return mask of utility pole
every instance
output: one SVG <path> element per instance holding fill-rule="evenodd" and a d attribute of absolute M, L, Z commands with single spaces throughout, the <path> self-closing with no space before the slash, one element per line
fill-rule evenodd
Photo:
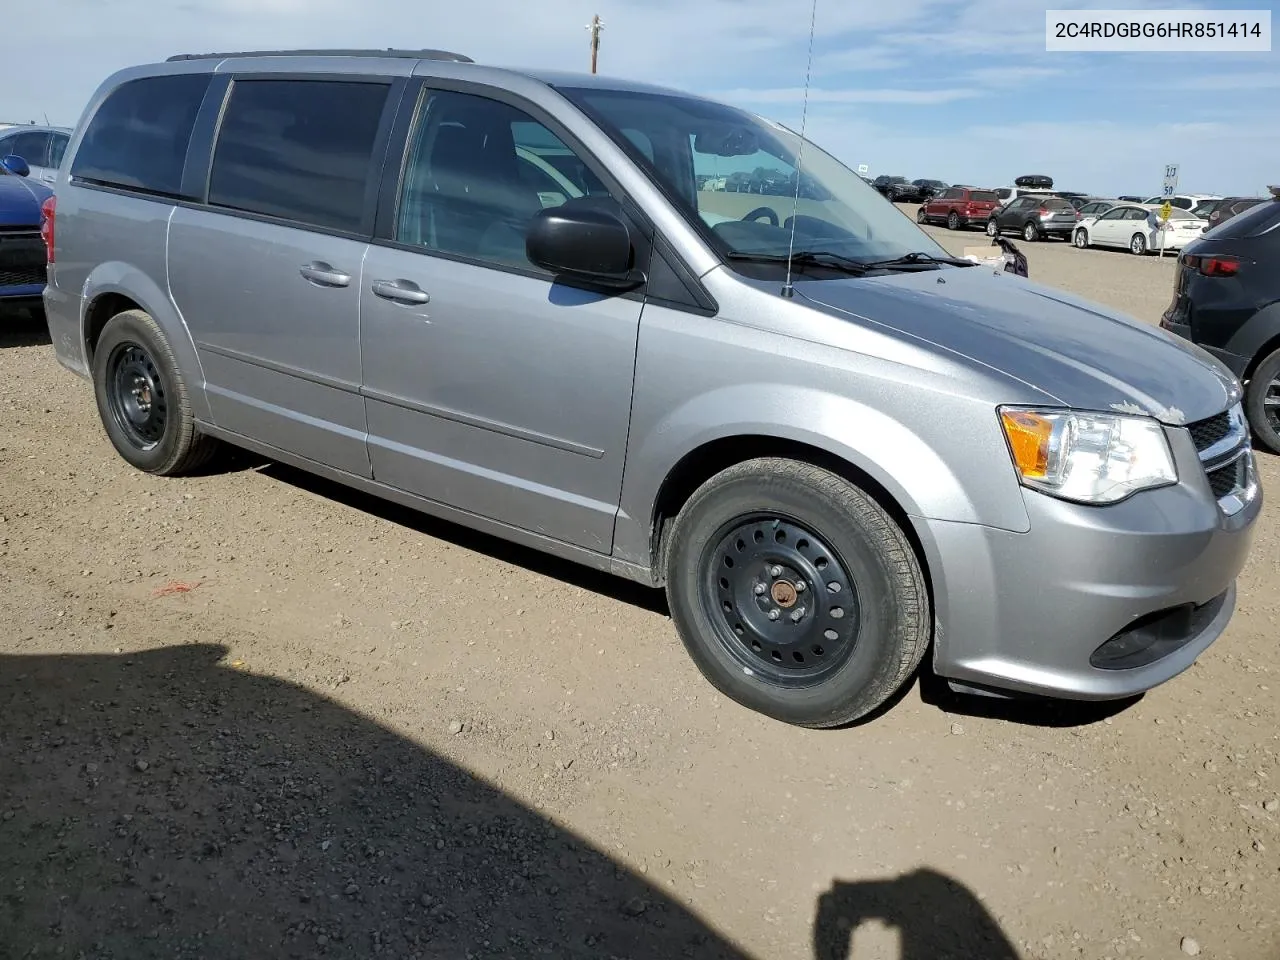
<path fill-rule="evenodd" d="M 586 28 L 591 33 L 591 74 L 597 74 L 597 67 L 600 33 L 604 26 L 598 14 L 593 16 L 593 20 Z"/>

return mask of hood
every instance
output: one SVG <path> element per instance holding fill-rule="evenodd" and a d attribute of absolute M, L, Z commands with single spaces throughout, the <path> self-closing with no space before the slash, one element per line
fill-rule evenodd
<path fill-rule="evenodd" d="M 0 226 L 39 226 L 41 218 L 40 209 L 42 202 L 54 192 L 44 185 L 24 177 L 0 173 Z"/>
<path fill-rule="evenodd" d="M 1169 425 L 1180 425 L 1217 415 L 1239 399 L 1242 390 L 1233 374 L 1215 358 L 1175 335 L 1083 299 L 986 267 L 977 266 L 874 277 L 815 281 L 796 285 L 796 293 L 836 315 L 864 319 L 961 355 L 1030 386 L 1044 395 L 1043 403 L 1090 410 L 1149 415 Z"/>

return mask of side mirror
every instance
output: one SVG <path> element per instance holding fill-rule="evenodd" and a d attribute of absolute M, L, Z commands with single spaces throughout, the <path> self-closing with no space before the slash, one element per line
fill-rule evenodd
<path fill-rule="evenodd" d="M 559 277 L 611 288 L 635 287 L 642 279 L 632 267 L 633 249 L 629 230 L 619 213 L 599 205 L 598 201 L 579 202 L 571 201 L 560 206 L 539 211 L 532 219 L 526 232 L 526 255 L 531 262 Z"/>
<path fill-rule="evenodd" d="M 30 173 L 30 168 L 27 162 L 20 156 L 13 154 L 9 154 L 0 159 L 0 167 L 2 167 L 11 174 L 22 177 L 28 177 Z"/>

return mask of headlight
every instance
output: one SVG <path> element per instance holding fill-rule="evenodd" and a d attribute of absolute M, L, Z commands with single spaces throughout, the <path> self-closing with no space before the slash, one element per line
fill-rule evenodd
<path fill-rule="evenodd" d="M 1000 407 L 999 416 L 1015 467 L 1024 485 L 1059 498 L 1082 503 L 1103 504 L 1119 502 L 1136 491 L 1177 483 L 1177 474 L 1164 430 L 1156 420 L 1145 417 L 1026 408 Z"/>

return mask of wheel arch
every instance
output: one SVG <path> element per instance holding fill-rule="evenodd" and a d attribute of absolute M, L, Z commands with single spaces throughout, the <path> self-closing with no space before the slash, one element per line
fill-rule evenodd
<path fill-rule="evenodd" d="M 111 317 L 126 310 L 139 309 L 152 317 L 166 336 L 189 385 L 192 408 L 196 419 L 209 420 L 209 408 L 204 389 L 204 374 L 194 342 L 185 322 L 169 295 L 148 274 L 129 264 L 118 262 L 106 262 L 98 266 L 87 278 L 82 291 L 81 339 L 87 364 L 92 371 L 94 350 L 104 328 Z"/>
<path fill-rule="evenodd" d="M 1241 381 L 1248 381 L 1262 361 L 1273 352 L 1280 349 L 1280 300 L 1266 306 L 1253 315 L 1230 339 L 1226 347 L 1229 352 L 1249 358 Z"/>

